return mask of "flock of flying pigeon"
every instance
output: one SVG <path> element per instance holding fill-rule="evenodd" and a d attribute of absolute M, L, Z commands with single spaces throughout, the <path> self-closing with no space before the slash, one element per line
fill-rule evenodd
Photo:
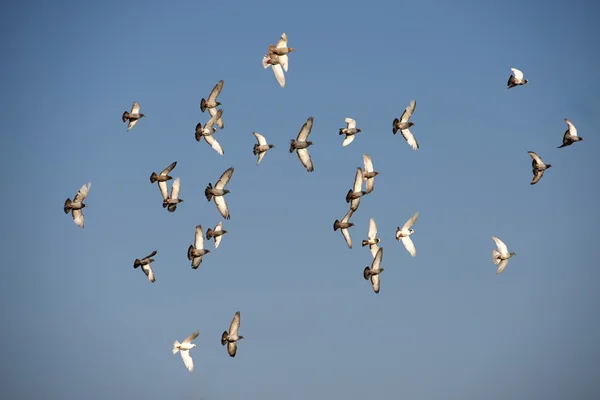
<path fill-rule="evenodd" d="M 369 155 L 363 154 L 364 168 L 357 168 L 353 186 L 345 195 L 350 208 L 340 222 L 336 219 L 333 226 L 334 231 L 340 230 L 349 248 L 353 248 L 349 228 L 355 225 L 349 220 L 359 207 L 361 197 L 373 192 L 375 178 L 378 174 Z M 223 155 L 224 151 L 213 135 L 217 132 L 215 126 L 220 130 L 224 129 L 223 110 L 217 99 L 223 88 L 224 81 L 220 80 L 214 87 L 207 99 L 201 98 L 200 107 L 202 112 L 208 111 L 211 119 L 203 126 L 198 122 L 195 131 L 195 138 L 199 143 L 202 138 L 219 154 Z M 150 183 L 157 182 L 163 200 L 162 207 L 173 213 L 184 199 L 179 198 L 180 180 L 169 175 L 177 165 L 176 160 L 159 173 L 151 172 Z M 285 74 L 288 70 L 288 54 L 296 50 L 287 46 L 288 36 L 283 32 L 277 46 L 270 44 L 267 54 L 263 56 L 262 64 L 265 69 L 271 67 L 280 86 L 285 88 Z M 370 280 L 374 293 L 380 293 L 380 274 L 385 270 L 381 266 L 383 251 L 378 245 L 376 222 L 371 218 L 369 224 L 368 239 L 362 241 L 362 247 L 368 246 L 373 258 L 371 265 L 363 269 L 364 280 Z M 208 202 L 213 200 L 221 217 L 230 220 L 230 212 L 224 196 L 230 192 L 226 187 L 235 171 L 233 167 L 226 170 L 215 184 L 209 183 L 204 191 Z M 308 148 L 313 144 L 308 138 L 313 126 L 314 117 L 309 117 L 300 130 L 295 140 L 291 139 L 289 153 L 296 151 L 299 160 L 309 173 L 315 170 Z M 416 124 L 410 120 L 416 108 L 416 101 L 412 99 L 400 118 L 394 118 L 392 131 L 394 135 L 399 131 L 413 150 L 419 150 L 419 144 L 409 129 Z M 64 212 L 72 214 L 73 222 L 84 229 L 84 216 L 82 210 L 87 206 L 84 202 L 90 192 L 91 182 L 80 188 L 72 201 L 69 197 L 64 204 Z M 202 262 L 202 258 L 211 251 L 204 247 L 204 233 L 201 225 L 196 225 L 194 243 L 188 247 L 187 256 L 193 269 L 197 269 Z M 232 358 L 237 354 L 237 342 L 244 337 L 238 334 L 240 324 L 240 312 L 236 311 L 228 330 L 222 333 L 221 342 Z M 410 237 L 414 232 L 412 228 L 420 214 L 416 211 L 402 227 L 397 228 L 395 238 L 402 243 L 412 257 L 416 257 L 416 249 Z M 194 366 L 189 351 L 197 345 L 192 343 L 200 334 L 196 331 L 180 343 L 177 339 L 173 345 L 173 354 L 179 352 L 187 369 L 192 373 Z M 497 248 L 492 251 L 492 259 L 497 268 L 496 274 L 500 274 L 505 268 L 509 260 L 515 253 L 509 252 L 506 245 L 496 237 L 492 236 Z M 257 141 L 253 148 L 253 154 L 257 156 L 257 166 L 261 162 L 268 151 L 274 147 L 259 132 L 252 132 Z M 532 160 L 533 176 L 532 185 L 537 184 L 551 164 L 546 164 L 534 151 L 528 151 Z M 348 146 L 361 131 L 352 118 L 345 118 L 346 128 L 339 128 L 339 135 L 345 135 L 342 147 Z M 134 268 L 140 267 L 152 284 L 156 281 L 151 265 L 158 250 L 155 250 L 144 258 L 134 260 Z M 124 111 L 121 121 L 128 122 L 127 131 L 131 130 L 145 115 L 140 112 L 140 105 L 135 101 L 130 111 Z M 561 148 L 582 140 L 573 124 L 565 118 L 568 128 L 564 133 Z M 206 240 L 214 239 L 214 249 L 218 248 L 224 234 L 223 223 L 219 222 L 214 229 L 206 229 Z M 507 84 L 507 89 L 529 83 L 520 70 L 511 67 L 512 73 Z M 169 194 L 167 182 L 173 180 Z"/>

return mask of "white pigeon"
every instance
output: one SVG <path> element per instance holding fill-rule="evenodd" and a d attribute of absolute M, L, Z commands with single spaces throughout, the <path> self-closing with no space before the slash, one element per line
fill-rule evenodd
<path fill-rule="evenodd" d="M 380 239 L 376 237 L 377 233 L 377 227 L 375 222 L 373 218 L 371 218 L 370 221 L 368 235 L 368 240 L 362 240 L 362 247 L 369 245 L 370 250 L 373 257 L 375 257 L 379 248 L 378 244 L 380 241 Z"/>
<path fill-rule="evenodd" d="M 173 345 L 173 350 L 171 351 L 175 354 L 179 351 L 185 366 L 191 373 L 194 369 L 194 365 L 193 360 L 189 352 L 192 348 L 196 347 L 196 344 L 190 343 L 194 340 L 199 336 L 199 329 L 188 337 L 180 344 L 176 339 Z"/>
<path fill-rule="evenodd" d="M 494 264 L 498 266 L 496 273 L 497 275 L 501 273 L 504 269 L 508 263 L 508 260 L 513 256 L 517 254 L 513 252 L 509 253 L 507 247 L 501 240 L 496 237 L 492 236 L 492 237 L 497 247 L 497 251 L 495 248 L 492 252 L 492 257 Z"/>
<path fill-rule="evenodd" d="M 266 70 L 270 65 L 278 82 L 283 89 L 286 83 L 280 57 L 274 54 L 263 55 L 262 65 Z"/>
<path fill-rule="evenodd" d="M 288 38 L 285 32 L 283 32 L 278 42 L 277 46 L 271 45 L 269 46 L 268 53 L 269 55 L 273 54 L 279 56 L 279 61 L 284 71 L 288 72 L 288 54 L 296 50 L 295 49 L 287 46 Z"/>
<path fill-rule="evenodd" d="M 396 233 L 396 240 L 400 241 L 401 239 L 403 244 L 409 253 L 414 257 L 416 256 L 416 250 L 414 245 L 409 236 L 415 231 L 411 228 L 413 226 L 419 216 L 419 212 L 416 212 L 403 226 L 402 228 L 398 227 Z"/>
<path fill-rule="evenodd" d="M 253 153 L 254 155 L 258 155 L 257 165 L 259 164 L 266 154 L 267 151 L 274 147 L 274 145 L 270 144 L 268 144 L 265 137 L 259 133 L 257 132 L 253 132 L 253 134 L 257 140 L 259 142 L 253 146 Z"/>
<path fill-rule="evenodd" d="M 523 72 L 515 68 L 510 68 L 513 73 L 509 78 L 508 82 L 507 83 L 507 89 L 509 89 L 516 86 L 523 85 L 528 83 L 528 79 L 523 79 L 524 77 Z"/>
<path fill-rule="evenodd" d="M 71 211 L 74 223 L 81 228 L 84 228 L 84 217 L 82 209 L 88 206 L 83 202 L 87 196 L 91 187 L 91 181 L 87 185 L 83 185 L 79 190 L 73 200 L 72 202 L 70 198 L 67 198 L 64 204 L 63 211 L 67 214 Z"/>
<path fill-rule="evenodd" d="M 562 148 L 568 146 L 569 146 L 578 141 L 582 141 L 584 139 L 580 136 L 578 136 L 577 130 L 576 128 L 570 120 L 566 118 L 564 118 L 564 119 L 568 126 L 568 128 L 565 132 L 563 136 L 563 141 L 562 145 L 557 148 Z"/>
<path fill-rule="evenodd" d="M 379 293 L 380 287 L 380 280 L 379 276 L 385 269 L 380 267 L 382 259 L 383 253 L 383 248 L 379 248 L 373 260 L 370 269 L 368 265 L 364 270 L 363 275 L 364 279 L 367 280 L 370 278 L 372 285 L 373 289 L 376 294 Z"/>

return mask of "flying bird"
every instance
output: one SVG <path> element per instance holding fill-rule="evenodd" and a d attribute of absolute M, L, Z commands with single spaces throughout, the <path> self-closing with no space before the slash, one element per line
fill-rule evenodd
<path fill-rule="evenodd" d="M 263 56 L 262 63 L 263 69 L 267 69 L 270 65 L 278 82 L 283 89 L 286 83 L 284 74 L 283 69 L 281 63 L 280 56 L 273 54 L 268 54 Z"/>
<path fill-rule="evenodd" d="M 354 223 L 350 223 L 349 220 L 353 213 L 353 209 L 350 209 L 343 218 L 341 222 L 336 219 L 333 226 L 334 230 L 341 229 L 341 231 L 347 244 L 350 249 L 352 248 L 352 241 L 349 233 L 348 228 L 354 226 Z"/>
<path fill-rule="evenodd" d="M 188 337 L 181 343 L 176 340 L 173 345 L 173 349 L 172 351 L 175 355 L 179 350 L 185 366 L 191 373 L 194 369 L 193 360 L 189 352 L 192 348 L 196 347 L 196 344 L 190 343 L 194 340 L 199 336 L 199 329 Z"/>
<path fill-rule="evenodd" d="M 254 155 L 258 155 L 257 165 L 259 164 L 266 154 L 267 151 L 274 147 L 274 145 L 270 144 L 268 144 L 264 136 L 257 132 L 253 132 L 253 134 L 257 140 L 259 142 L 253 146 L 253 153 Z"/>
<path fill-rule="evenodd" d="M 406 108 L 402 115 L 400 119 L 395 118 L 393 122 L 393 132 L 395 135 L 399 129 L 402 135 L 410 146 L 416 151 L 419 147 L 418 142 L 410 131 L 409 128 L 415 125 L 415 123 L 409 121 L 415 109 L 416 105 L 416 101 L 412 100 Z"/>
<path fill-rule="evenodd" d="M 82 209 L 88 206 L 83 202 L 88 195 L 89 191 L 91 187 L 91 181 L 87 185 L 83 185 L 79 190 L 75 196 L 73 200 L 67 198 L 64 204 L 63 211 L 67 214 L 71 212 L 74 223 L 81 228 L 84 228 L 84 217 Z"/>
<path fill-rule="evenodd" d="M 140 105 L 136 102 L 133 103 L 133 104 L 130 112 L 126 111 L 122 114 L 122 121 L 125 122 L 129 121 L 127 131 L 131 130 L 131 129 L 137 124 L 138 120 L 145 116 L 145 114 L 140 113 Z"/>
<path fill-rule="evenodd" d="M 231 357 L 235 357 L 237 350 L 237 342 L 245 337 L 238 335 L 238 331 L 240 326 L 240 313 L 241 312 L 237 311 L 234 316 L 232 320 L 230 325 L 229 332 L 224 331 L 221 338 L 221 343 L 223 346 L 227 345 L 227 351 Z"/>
<path fill-rule="evenodd" d="M 374 170 L 372 160 L 368 154 L 364 154 L 363 157 L 364 166 L 363 179 L 365 183 L 367 193 L 371 193 L 374 188 L 374 177 L 380 173 L 375 171 Z"/>
<path fill-rule="evenodd" d="M 419 212 L 416 212 L 403 226 L 402 228 L 398 227 L 396 233 L 396 240 L 400 241 L 401 240 L 403 244 L 409 253 L 414 257 L 416 256 L 416 250 L 414 245 L 409 236 L 415 231 L 411 228 L 413 226 L 419 216 Z"/>
<path fill-rule="evenodd" d="M 523 79 L 523 72 L 515 68 L 511 68 L 513 74 L 511 74 L 507 83 L 507 89 L 518 86 L 527 84 L 528 80 L 527 79 Z"/>
<path fill-rule="evenodd" d="M 494 264 L 498 266 L 496 273 L 499 274 L 503 271 L 507 264 L 509 259 L 517 253 L 513 252 L 509 253 L 506 245 L 499 239 L 493 236 L 492 237 L 497 247 L 497 251 L 495 248 L 492 252 L 492 257 Z"/>
<path fill-rule="evenodd" d="M 533 177 L 533 181 L 529 184 L 533 185 L 537 183 L 541 179 L 543 175 L 545 170 L 553 166 L 550 164 L 545 164 L 541 158 L 533 151 L 529 151 L 528 153 L 532 159 Z"/>
<path fill-rule="evenodd" d="M 223 229 L 222 228 L 223 223 L 219 222 L 216 226 L 214 230 L 213 230 L 209 228 L 206 233 L 206 239 L 209 240 L 214 237 L 214 248 L 217 249 L 221 241 L 224 234 L 228 233 L 228 231 Z"/>
<path fill-rule="evenodd" d="M 346 202 L 350 204 L 350 208 L 353 212 L 357 210 L 360 204 L 360 198 L 368 192 L 362 191 L 363 181 L 363 172 L 361 168 L 357 168 L 353 189 L 349 190 L 346 196 Z"/>
<path fill-rule="evenodd" d="M 577 130 L 575 126 L 573 125 L 569 119 L 566 118 L 564 119 L 568 126 L 568 128 L 565 132 L 563 137 L 563 141 L 562 145 L 557 148 L 560 148 L 571 145 L 574 143 L 579 141 L 583 141 L 583 138 L 577 135 Z"/>
<path fill-rule="evenodd" d="M 197 123 L 195 130 L 195 139 L 199 142 L 204 137 L 206 141 L 218 154 L 223 155 L 224 152 L 221 146 L 218 142 L 214 137 L 214 134 L 216 131 L 213 126 L 216 122 L 221 116 L 224 110 L 219 109 L 209 120 L 203 128 L 201 123 Z"/>
<path fill-rule="evenodd" d="M 306 169 L 310 172 L 314 171 L 314 167 L 310 155 L 308 151 L 308 147 L 314 143 L 307 140 L 307 139 L 311 132 L 313 124 L 313 117 L 309 117 L 306 122 L 302 127 L 300 131 L 297 136 L 297 140 L 291 139 L 290 150 L 290 154 L 297 150 L 298 157 Z"/>
<path fill-rule="evenodd" d="M 174 178 L 168 175 L 175 167 L 177 165 L 177 161 L 176 161 L 172 163 L 167 167 L 159 174 L 154 173 L 153 171 L 150 177 L 150 181 L 151 183 L 158 182 L 165 182 Z"/>
<path fill-rule="evenodd" d="M 133 265 L 135 269 L 141 266 L 143 271 L 148 278 L 151 283 L 155 283 L 155 276 L 151 267 L 151 263 L 155 261 L 152 257 L 156 255 L 158 251 L 154 250 L 151 254 L 141 259 L 135 259 Z"/>
<path fill-rule="evenodd" d="M 211 117 L 215 117 L 217 114 L 216 108 L 221 105 L 221 102 L 218 102 L 217 99 L 223 88 L 224 81 L 220 80 L 214 87 L 209 96 L 207 101 L 205 98 L 201 98 L 200 108 L 203 114 L 207 108 Z M 224 129 L 224 124 L 221 115 L 215 118 L 215 123 L 220 129 Z"/>
<path fill-rule="evenodd" d="M 371 218 L 370 221 L 368 235 L 368 240 L 362 240 L 362 247 L 369 245 L 370 250 L 373 257 L 375 257 L 379 249 L 378 244 L 381 240 L 375 236 L 377 236 L 377 227 L 375 222 L 373 218 Z"/>
<path fill-rule="evenodd" d="M 383 248 L 379 248 L 372 262 L 371 267 L 368 266 L 364 268 L 363 275 L 364 279 L 367 280 L 370 278 L 372 285 L 373 289 L 376 294 L 379 293 L 380 287 L 380 279 L 378 275 L 386 269 L 380 267 L 382 259 L 383 253 Z"/>
<path fill-rule="evenodd" d="M 208 201 L 214 198 L 214 201 L 220 214 L 226 219 L 230 219 L 230 213 L 224 197 L 228 193 L 230 193 L 230 191 L 224 188 L 230 180 L 234 171 L 233 166 L 225 171 L 217 182 L 214 188 L 210 182 L 205 190 L 205 195 Z"/>
<path fill-rule="evenodd" d="M 193 269 L 197 269 L 202 262 L 203 255 L 210 253 L 209 250 L 204 249 L 204 239 L 202 227 L 201 225 L 197 225 L 195 229 L 195 239 L 194 244 L 189 246 L 187 254 L 188 260 L 192 261 L 191 265 Z"/>
<path fill-rule="evenodd" d="M 347 127 L 345 128 L 340 128 L 339 131 L 339 135 L 346 135 L 346 136 L 342 144 L 342 147 L 344 147 L 351 143 L 354 139 L 355 135 L 360 132 L 361 132 L 361 129 L 356 128 L 356 122 L 354 119 L 350 118 L 346 118 L 345 121 L 347 123 Z"/>
<path fill-rule="evenodd" d="M 280 64 L 285 72 L 289 71 L 288 70 L 288 54 L 296 50 L 293 48 L 287 46 L 288 38 L 285 31 L 280 38 L 277 45 L 270 44 L 268 51 L 268 55 L 274 55 L 278 56 Z"/>
<path fill-rule="evenodd" d="M 159 187 L 161 191 L 163 198 L 163 208 L 167 208 L 168 212 L 174 212 L 176 209 L 178 204 L 185 200 L 179 198 L 180 186 L 180 178 L 178 177 L 173 180 L 171 191 L 171 195 L 167 197 L 167 185 L 166 181 L 159 182 Z"/>

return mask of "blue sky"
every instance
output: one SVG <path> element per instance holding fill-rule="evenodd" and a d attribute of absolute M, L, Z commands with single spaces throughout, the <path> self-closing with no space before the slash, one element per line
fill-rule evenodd
<path fill-rule="evenodd" d="M 301 3 L 261 2 L 261 8 L 246 3 L 96 2 L 14 3 L 2 15 L 2 166 L 5 173 L 3 264 L 0 274 L 2 361 L 2 391 L 6 398 L 173 399 L 362 399 L 366 398 L 449 399 L 594 399 L 600 396 L 598 265 L 592 239 L 598 236 L 598 107 L 600 103 L 600 57 L 596 47 L 598 6 L 587 2 L 504 2 L 444 1 L 346 3 L 343 7 L 309 0 Z M 223 219 L 202 194 L 230 166 L 236 167 L 227 198 L 232 217 L 223 226 L 230 232 L 195 271 L 185 256 L 197 223 L 210 228 Z M 366 152 L 381 175 L 352 218 L 352 251 L 331 225 L 348 211 L 344 197 Z M 221 96 L 225 129 L 217 134 L 225 156 L 194 140 L 195 124 L 209 120 L 198 105 L 220 78 L 226 81 Z M 384 254 L 381 293 L 375 295 L 361 270 L 372 261 L 369 250 L 360 246 L 372 216 L 377 222 Z M 162 209 L 159 189 L 147 179 L 176 159 L 183 203 L 173 215 Z M 270 43 L 274 43 L 286 31 L 292 52 L 285 90 L 259 62 Z M 316 171 L 308 173 L 287 147 L 309 115 L 314 117 L 311 152 Z M 83 231 L 62 210 L 63 202 L 88 181 L 92 182 Z M 421 147 L 416 153 L 391 129 L 411 99 L 417 100 L 413 131 Z M 218 342 L 236 310 L 241 310 L 243 339 L 233 360 Z M 170 347 L 197 329 L 201 331 L 192 354 L 197 369 L 190 374 Z M 412 258 L 393 234 L 415 211 L 421 212 L 413 237 L 418 256 Z M 494 234 L 517 254 L 498 277 L 491 258 Z M 154 285 L 131 263 L 156 249 Z M 533 187 L 530 149 L 554 167 Z M 137 100 L 146 116 L 129 133 L 120 117 Z M 256 167 L 253 131 L 261 132 L 275 146 Z M 348 116 L 363 130 L 345 149 L 338 131 Z M 586 141 L 559 150 L 568 117 Z M 523 70 L 530 84 L 505 91 L 511 66 Z"/>

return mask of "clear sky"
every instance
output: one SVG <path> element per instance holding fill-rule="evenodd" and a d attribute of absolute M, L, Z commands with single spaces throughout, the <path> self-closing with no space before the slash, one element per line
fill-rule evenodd
<path fill-rule="evenodd" d="M 599 265 L 594 240 L 600 234 L 597 119 L 600 102 L 599 6 L 593 2 L 521 1 L 315 2 L 167 2 L 131 2 L 15 2 L 2 10 L 1 166 L 4 173 L 3 239 L 0 284 L 1 391 L 5 399 L 366 399 L 600 399 Z M 345 197 L 366 152 L 381 175 L 352 218 L 352 251 L 331 225 L 349 209 Z M 221 97 L 225 129 L 215 135 L 225 150 L 224 157 L 194 138 L 194 127 L 209 120 L 198 104 L 221 78 L 225 81 Z M 223 220 L 228 234 L 195 271 L 185 256 L 197 223 L 208 229 Z M 374 294 L 361 272 L 372 260 L 369 250 L 360 246 L 372 216 L 377 223 L 384 253 L 380 294 Z M 296 51 L 290 55 L 286 88 L 280 88 L 271 70 L 263 70 L 260 58 L 284 31 Z M 160 192 L 149 176 L 177 160 L 172 176 L 180 178 L 182 203 L 174 214 L 162 209 Z M 203 193 L 228 167 L 236 167 L 227 197 L 232 219 L 224 221 Z M 287 147 L 309 115 L 315 117 L 310 150 L 316 171 L 308 173 Z M 63 211 L 63 202 L 87 182 L 92 182 L 82 230 Z M 391 125 L 413 98 L 417 103 L 412 130 L 422 148 L 414 152 Z M 236 358 L 230 358 L 219 340 L 236 310 L 241 310 L 241 341 Z M 197 370 L 190 374 L 170 348 L 197 329 L 201 330 L 192 353 Z M 415 259 L 394 238 L 395 231 L 417 210 L 421 214 L 414 228 Z M 499 276 L 491 259 L 494 234 L 517 254 Z M 536 151 L 552 167 L 534 187 L 528 150 Z M 137 100 L 146 116 L 128 133 L 120 116 Z M 261 132 L 275 146 L 256 167 L 253 131 Z M 156 249 L 154 285 L 132 263 Z M 338 131 L 348 116 L 363 130 L 345 149 Z M 559 150 L 567 117 L 586 140 Z M 530 84 L 506 91 L 511 66 L 522 70 Z"/>

